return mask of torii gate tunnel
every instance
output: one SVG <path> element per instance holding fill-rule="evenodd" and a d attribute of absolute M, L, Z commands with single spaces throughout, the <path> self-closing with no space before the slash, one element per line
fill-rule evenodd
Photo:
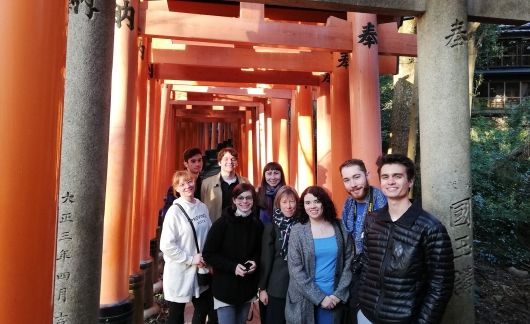
<path fill-rule="evenodd" d="M 378 76 L 397 73 L 397 56 L 417 56 L 423 208 L 440 217 L 452 237 L 456 271 L 455 291 L 444 317 L 447 323 L 473 323 L 474 317 L 472 294 L 473 283 L 467 52 L 466 26 L 468 21 L 519 23 L 530 20 L 529 0 L 406 0 L 402 1 L 338 0 L 232 1 L 95 1 L 38 0 L 10 2 L 0 13 L 0 28 L 5 31 L 3 57 L 0 64 L 0 128 L 1 228 L 1 275 L 0 323 L 46 323 L 143 322 L 143 312 L 153 309 L 153 288 L 159 284 L 156 241 L 158 211 L 174 170 L 182 168 L 182 150 L 193 145 L 207 150 L 230 138 L 240 154 L 239 172 L 258 185 L 263 165 L 272 160 L 282 164 L 290 184 L 301 190 L 316 183 L 329 189 L 339 209 L 345 198 L 337 165 L 351 157 L 364 159 L 370 171 L 370 183 L 377 184 L 374 162 L 381 153 Z M 417 16 L 417 35 L 398 33 L 398 23 L 403 16 Z"/>

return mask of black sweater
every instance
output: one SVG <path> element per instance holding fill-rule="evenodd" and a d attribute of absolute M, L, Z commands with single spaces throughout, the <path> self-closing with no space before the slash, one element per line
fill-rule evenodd
<path fill-rule="evenodd" d="M 207 264 L 213 268 L 212 292 L 215 298 L 230 305 L 239 305 L 249 300 L 256 295 L 258 282 L 258 268 L 253 274 L 248 274 L 244 277 L 236 276 L 235 271 L 237 264 L 243 264 L 249 260 L 255 261 L 259 266 L 261 247 L 261 238 L 263 230 L 263 225 L 254 214 L 246 217 L 235 217 L 233 207 L 229 207 L 223 211 L 222 217 L 217 220 L 209 231 L 203 251 L 203 256 Z"/>

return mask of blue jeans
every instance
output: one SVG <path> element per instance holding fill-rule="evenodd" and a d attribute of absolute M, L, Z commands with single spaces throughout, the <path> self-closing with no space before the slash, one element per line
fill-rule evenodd
<path fill-rule="evenodd" d="M 249 313 L 250 305 L 251 307 L 250 301 L 240 305 L 233 305 L 222 307 L 217 309 L 218 320 L 219 324 L 245 324 Z"/>

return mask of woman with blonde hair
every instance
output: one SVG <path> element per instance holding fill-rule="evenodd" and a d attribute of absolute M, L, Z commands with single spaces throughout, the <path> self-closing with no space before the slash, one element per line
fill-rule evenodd
<path fill-rule="evenodd" d="M 285 308 L 287 289 L 289 282 L 289 275 L 287 263 L 287 256 L 290 234 L 292 226 L 296 223 L 296 218 L 297 206 L 299 198 L 295 189 L 289 186 L 282 186 L 277 192 L 274 201 L 274 208 L 271 223 L 265 225 L 262 241 L 262 255 L 260 264 L 259 297 L 261 303 L 267 307 L 262 308 L 265 311 L 263 324 L 280 324 L 285 323 Z"/>
<path fill-rule="evenodd" d="M 201 280 L 208 277 L 208 270 L 201 252 L 206 240 L 207 234 L 211 226 L 211 223 L 206 205 L 194 197 L 195 183 L 193 175 L 186 171 L 176 171 L 173 177 L 172 185 L 174 190 L 179 193 L 180 197 L 176 199 L 168 210 L 164 219 L 160 241 L 160 249 L 163 253 L 164 261 L 163 285 L 164 297 L 169 304 L 169 316 L 166 323 L 184 323 L 184 314 L 185 304 L 190 301 L 194 304 L 193 324 L 205 324 L 206 316 L 213 306 L 212 295 L 207 280 Z"/>

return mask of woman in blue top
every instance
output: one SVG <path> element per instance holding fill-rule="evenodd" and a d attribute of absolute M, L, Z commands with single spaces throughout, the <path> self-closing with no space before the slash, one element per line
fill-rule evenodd
<path fill-rule="evenodd" d="M 299 224 L 294 225 L 291 231 L 288 253 L 288 264 L 290 280 L 288 289 L 285 314 L 287 323 L 328 324 L 341 322 L 343 314 L 343 304 L 347 302 L 349 295 L 349 287 L 352 275 L 351 271 L 352 249 L 351 237 L 345 230 L 342 224 L 336 218 L 336 210 L 328 194 L 323 188 L 316 186 L 310 186 L 302 193 L 299 205 Z"/>
<path fill-rule="evenodd" d="M 276 162 L 270 162 L 265 165 L 263 171 L 261 185 L 258 189 L 257 193 L 258 199 L 257 203 L 260 213 L 259 217 L 263 224 L 271 223 L 273 212 L 273 204 L 277 191 L 286 184 L 283 170 L 281 165 Z"/>

